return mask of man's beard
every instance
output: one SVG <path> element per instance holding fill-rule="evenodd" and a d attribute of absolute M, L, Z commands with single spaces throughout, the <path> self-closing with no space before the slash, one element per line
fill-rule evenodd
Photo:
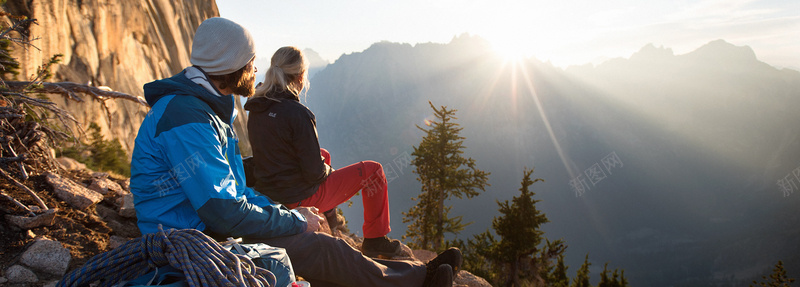
<path fill-rule="evenodd" d="M 232 89 L 233 94 L 240 95 L 240 96 L 249 97 L 253 95 L 255 91 L 255 76 L 251 74 L 249 77 L 242 77 Z"/>

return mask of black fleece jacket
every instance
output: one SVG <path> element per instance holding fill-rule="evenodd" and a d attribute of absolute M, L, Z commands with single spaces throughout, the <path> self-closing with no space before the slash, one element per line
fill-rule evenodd
<path fill-rule="evenodd" d="M 315 116 L 308 108 L 299 102 L 298 96 L 288 91 L 282 92 L 269 92 L 266 97 L 249 98 L 244 107 L 249 111 L 248 128 L 248 133 L 253 152 L 253 159 L 254 167 L 253 174 L 256 180 L 254 189 L 276 201 L 286 204 L 298 202 L 314 194 L 320 185 L 333 170 L 329 165 L 325 164 L 320 153 Z"/>

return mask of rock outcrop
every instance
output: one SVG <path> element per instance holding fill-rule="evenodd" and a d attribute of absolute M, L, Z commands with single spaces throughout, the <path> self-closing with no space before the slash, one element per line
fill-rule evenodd
<path fill-rule="evenodd" d="M 31 25 L 28 30 L 30 39 L 39 38 L 32 43 L 40 49 L 21 49 L 15 45 L 13 55 L 20 61 L 20 74 L 17 80 L 25 80 L 53 55 L 63 54 L 62 62 L 52 69 L 54 77 L 51 81 L 66 81 L 97 86 L 107 86 L 116 91 L 143 97 L 142 85 L 153 80 L 170 76 L 189 65 L 189 56 L 192 38 L 197 27 L 204 19 L 220 15 L 214 1 L 160 0 L 105 1 L 99 0 L 60 0 L 38 1 L 10 0 L 2 7 L 9 13 L 38 20 L 39 25 Z M 138 128 L 148 108 L 134 102 L 119 100 L 97 101 L 85 97 L 84 102 L 69 101 L 61 96 L 50 96 L 51 100 L 71 112 L 85 129 L 93 121 L 99 125 L 107 139 L 117 138 L 130 155 Z"/>
<path fill-rule="evenodd" d="M 51 172 L 46 172 L 44 175 L 48 183 L 53 187 L 53 191 L 59 199 L 64 201 L 71 206 L 78 209 L 85 209 L 88 207 L 98 203 L 104 199 L 103 195 L 97 192 L 87 188 L 67 178 L 63 178 L 59 175 Z"/>
<path fill-rule="evenodd" d="M 23 253 L 20 261 L 24 264 L 30 267 L 41 271 L 47 273 L 60 276 L 65 274 L 68 264 L 71 259 L 70 252 L 60 242 L 51 240 L 46 238 L 39 238 Z"/>
<path fill-rule="evenodd" d="M 5 271 L 7 278 L 6 282 L 20 284 L 37 282 L 39 280 L 35 273 L 29 269 L 23 266 L 19 265 L 15 265 L 10 267 Z M 5 280 L 0 280 L 1 282 Z"/>

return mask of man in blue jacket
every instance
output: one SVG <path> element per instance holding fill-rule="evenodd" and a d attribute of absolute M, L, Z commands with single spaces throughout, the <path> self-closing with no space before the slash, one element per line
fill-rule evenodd
<path fill-rule="evenodd" d="M 250 33 L 239 24 L 223 18 L 209 18 L 199 26 L 194 37 L 190 61 L 192 65 L 173 77 L 152 82 L 144 86 L 145 97 L 151 108 L 143 122 L 136 138 L 131 167 L 131 187 L 141 233 L 155 233 L 159 228 L 197 229 L 215 237 L 243 237 L 246 242 L 261 242 L 286 249 L 296 273 L 318 286 L 451 286 L 453 277 L 460 267 L 461 255 L 459 249 L 449 249 L 427 264 L 409 261 L 374 260 L 364 256 L 341 240 L 316 231 L 321 221 L 318 211 L 312 208 L 290 210 L 247 187 L 237 137 L 232 127 L 236 114 L 234 94 L 248 96 L 253 95 L 255 79 L 255 47 Z"/>

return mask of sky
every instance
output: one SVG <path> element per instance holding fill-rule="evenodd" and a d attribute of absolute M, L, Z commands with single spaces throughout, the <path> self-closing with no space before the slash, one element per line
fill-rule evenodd
<path fill-rule="evenodd" d="M 561 67 L 591 63 L 596 64 L 611 58 L 626 58 L 648 44 L 672 49 L 678 55 L 688 53 L 713 40 L 723 39 L 737 46 L 750 46 L 760 60 L 777 67 L 800 70 L 800 0 L 612 0 L 602 1 L 574 0 L 413 0 L 391 1 L 365 0 L 305 0 L 283 1 L 261 0 L 218 0 L 217 5 L 221 15 L 245 26 L 253 35 L 256 41 L 258 57 L 268 58 L 281 46 L 296 46 L 302 49 L 311 48 L 331 63 L 342 55 L 365 50 L 374 43 L 382 41 L 413 44 L 422 43 L 449 43 L 453 37 L 463 34 L 477 35 L 489 41 L 498 52 L 510 57 L 534 57 Z"/>

